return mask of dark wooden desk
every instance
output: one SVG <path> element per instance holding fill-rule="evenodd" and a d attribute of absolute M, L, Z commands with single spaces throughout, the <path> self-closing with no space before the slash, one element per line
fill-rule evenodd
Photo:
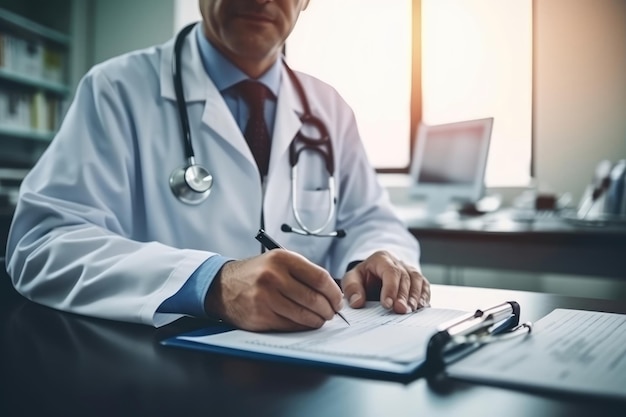
<path fill-rule="evenodd" d="M 405 207 L 403 216 L 411 231 L 419 239 L 422 250 L 421 263 L 458 267 L 488 268 L 543 273 L 598 276 L 622 280 L 626 280 L 626 227 L 612 228 L 581 226 L 575 225 L 557 217 L 539 218 L 533 221 L 514 221 L 508 213 L 483 217 L 467 217 L 457 221 L 440 224 L 412 218 Z"/>
<path fill-rule="evenodd" d="M 168 335 L 199 326 L 199 321 L 182 321 L 158 330 L 149 327 L 92 319 L 54 311 L 19 298 L 13 298 L 0 306 L 3 319 L 0 324 L 0 415 L 5 416 L 215 416 L 296 417 L 319 416 L 367 417 L 394 416 L 554 416 L 623 415 L 626 403 L 559 395 L 539 395 L 513 390 L 454 382 L 446 392 L 436 391 L 423 378 L 406 383 L 367 379 L 325 372 L 310 368 L 249 361 L 160 346 L 157 342 Z M 592 309 L 626 313 L 626 305 L 622 303 L 510 291 L 440 286 L 433 286 L 433 306 L 470 309 L 510 299 L 519 301 L 522 307 L 522 320 L 536 320 L 557 307 Z"/>

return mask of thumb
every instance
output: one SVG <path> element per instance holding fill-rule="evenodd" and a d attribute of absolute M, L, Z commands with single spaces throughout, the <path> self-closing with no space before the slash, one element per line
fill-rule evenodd
<path fill-rule="evenodd" d="M 350 307 L 355 308 L 360 308 L 364 306 L 366 301 L 366 295 L 365 288 L 358 272 L 353 269 L 347 273 L 342 280 L 342 286 L 345 298 L 346 298 Z"/>

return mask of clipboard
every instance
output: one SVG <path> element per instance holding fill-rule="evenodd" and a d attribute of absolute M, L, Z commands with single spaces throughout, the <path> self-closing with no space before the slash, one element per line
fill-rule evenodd
<path fill-rule="evenodd" d="M 443 309 L 427 308 L 405 315 L 399 315 L 389 312 L 373 319 L 369 330 L 366 321 L 360 328 L 358 320 L 351 319 L 352 326 L 346 327 L 337 319 L 333 319 L 320 329 L 304 332 L 273 334 L 247 332 L 223 325 L 212 326 L 161 340 L 162 345 L 203 351 L 209 353 L 249 359 L 278 362 L 313 367 L 371 377 L 395 378 L 416 376 L 421 372 L 436 372 L 451 362 L 465 356 L 485 344 L 498 340 L 528 334 L 532 327 L 528 322 L 519 326 L 520 306 L 516 301 L 510 301 L 471 313 Z M 363 340 L 374 340 L 383 345 L 387 343 L 392 347 L 395 336 L 402 345 L 396 354 L 376 353 L 377 346 L 367 347 Z M 435 320 L 446 315 L 454 315 L 454 318 L 424 327 L 423 335 L 412 337 L 410 330 L 417 328 L 415 323 Z M 314 337 L 325 328 L 326 334 L 320 334 L 318 348 L 307 335 Z M 384 310 L 379 304 L 370 302 L 374 309 Z"/>
<path fill-rule="evenodd" d="M 427 371 L 431 374 L 443 371 L 448 365 L 457 361 L 470 354 L 485 344 L 509 339 L 520 336 L 530 335 L 532 331 L 532 322 L 527 322 L 520 324 L 520 305 L 514 301 L 510 301 L 484 310 L 478 309 L 473 313 L 443 325 L 436 334 L 432 336 L 427 347 L 426 359 Z"/>
<path fill-rule="evenodd" d="M 485 347 L 450 364 L 428 380 L 432 387 L 448 390 L 452 387 L 451 380 L 483 384 L 547 395 L 585 397 L 590 400 L 622 402 L 622 407 L 626 404 L 626 314 L 558 308 L 535 322 L 532 327 L 532 337 L 507 341 L 506 336 L 501 338 L 502 342 Z"/>

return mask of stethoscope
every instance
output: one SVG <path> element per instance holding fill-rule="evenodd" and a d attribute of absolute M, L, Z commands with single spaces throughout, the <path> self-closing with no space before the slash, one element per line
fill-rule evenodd
<path fill-rule="evenodd" d="M 297 92 L 303 107 L 304 113 L 300 118 L 302 123 L 310 125 L 319 132 L 319 139 L 315 139 L 298 132 L 289 147 L 289 159 L 291 167 L 291 180 L 292 202 L 291 206 L 298 228 L 283 224 L 280 230 L 307 236 L 326 237 L 344 237 L 347 233 L 341 229 L 326 233 L 321 233 L 332 221 L 336 213 L 337 196 L 333 149 L 329 134 L 323 122 L 312 114 L 303 88 L 297 77 L 284 61 L 285 68 Z M 174 88 L 181 127 L 186 163 L 174 169 L 169 178 L 169 184 L 173 193 L 181 202 L 191 205 L 198 205 L 207 199 L 211 191 L 213 183 L 213 175 L 204 167 L 196 163 L 191 137 L 191 133 L 182 82 L 181 57 L 184 40 L 197 23 L 192 23 L 181 30 L 175 40 L 172 62 L 172 71 Z M 328 212 L 323 225 L 316 227 L 306 226 L 298 210 L 298 161 L 303 151 L 311 151 L 316 152 L 323 158 L 328 175 Z"/>

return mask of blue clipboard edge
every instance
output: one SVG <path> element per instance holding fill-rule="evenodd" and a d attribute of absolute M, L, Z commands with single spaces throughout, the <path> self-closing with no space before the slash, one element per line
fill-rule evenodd
<path fill-rule="evenodd" d="M 419 378 L 424 367 L 425 360 L 405 365 L 397 371 L 375 369 L 310 359 L 303 359 L 286 356 L 236 349 L 196 342 L 181 337 L 195 337 L 223 333 L 237 329 L 229 326 L 210 326 L 163 339 L 158 343 L 164 346 L 190 349 L 204 352 L 250 360 L 256 360 L 308 367 L 335 372 L 347 375 L 363 377 L 373 379 L 381 379 L 406 382 Z"/>

